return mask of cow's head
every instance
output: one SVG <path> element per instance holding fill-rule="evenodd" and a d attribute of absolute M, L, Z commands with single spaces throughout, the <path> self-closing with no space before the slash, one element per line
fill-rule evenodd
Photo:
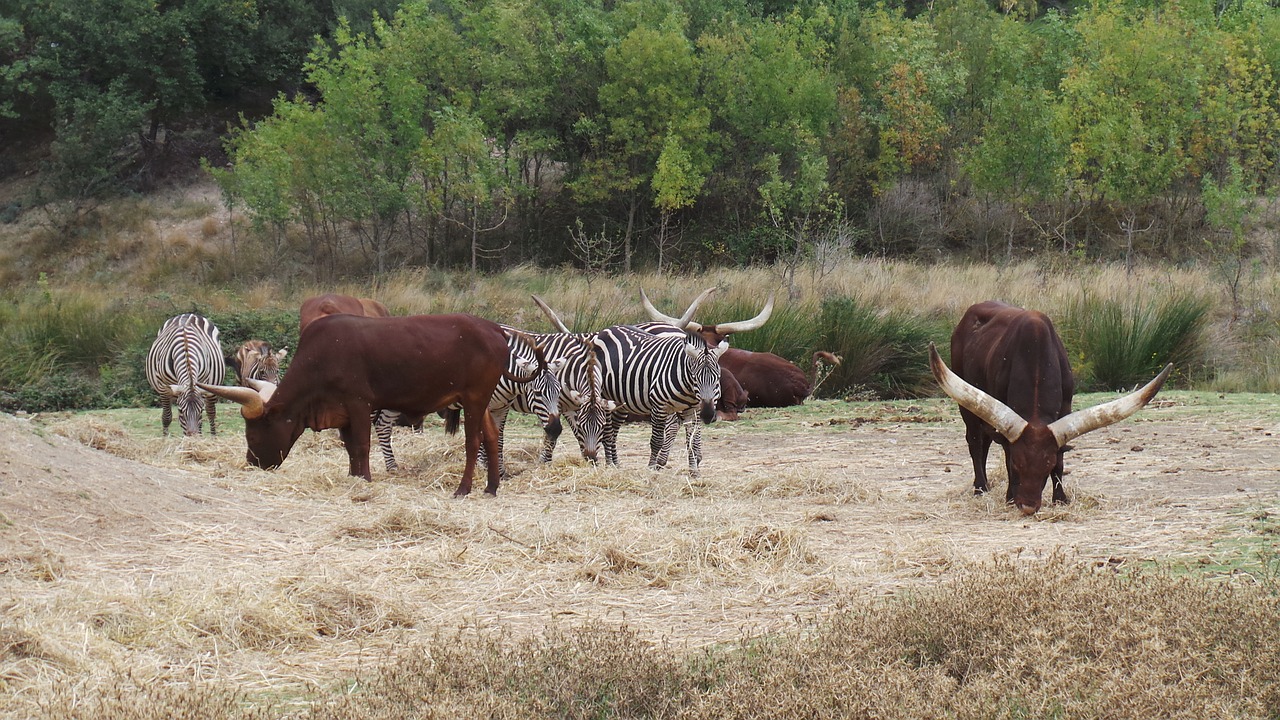
<path fill-rule="evenodd" d="M 686 344 L 686 363 L 691 376 L 695 378 L 699 403 L 699 416 L 703 423 L 709 424 L 717 419 L 716 405 L 721 394 L 719 357 L 729 348 L 728 339 L 730 335 L 759 328 L 768 320 L 773 309 L 775 296 L 771 294 L 761 312 L 756 316 L 748 320 L 710 325 L 700 324 L 691 320 L 698 307 L 716 288 L 712 287 L 706 290 L 696 298 L 679 319 L 663 314 L 652 304 L 645 291 L 641 289 L 642 303 L 646 311 L 654 321 L 666 323 L 685 331 L 688 336 Z"/>
<path fill-rule="evenodd" d="M 241 405 L 241 413 L 244 420 L 248 463 L 264 469 L 274 469 L 282 465 L 293 445 L 306 427 L 304 423 L 284 411 L 282 407 L 270 405 L 270 400 L 276 389 L 275 383 L 246 378 L 249 387 L 220 386 L 199 384 L 202 389 Z"/>
<path fill-rule="evenodd" d="M 931 342 L 929 347 L 931 369 L 941 388 L 960 405 L 971 412 L 997 431 L 1004 438 L 1010 486 L 1016 488 L 1012 501 L 1024 515 L 1032 515 L 1040 509 L 1045 484 L 1059 462 L 1061 451 L 1072 439 L 1127 418 L 1146 405 L 1161 388 L 1172 368 L 1172 364 L 1167 365 L 1159 375 L 1142 388 L 1116 400 L 1072 413 L 1047 424 L 1037 419 L 1027 420 L 996 398 L 964 380 L 949 369 Z"/>

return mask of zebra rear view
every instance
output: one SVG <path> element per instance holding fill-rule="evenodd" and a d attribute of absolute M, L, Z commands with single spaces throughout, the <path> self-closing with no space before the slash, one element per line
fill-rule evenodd
<path fill-rule="evenodd" d="M 197 387 L 197 381 L 218 386 L 224 382 L 225 364 L 217 327 L 205 317 L 192 313 L 186 313 L 167 320 L 160 329 L 147 357 L 145 372 L 148 382 L 161 398 L 163 434 L 167 436 L 172 419 L 172 404 L 176 401 L 179 412 L 179 421 L 185 435 L 196 435 L 202 431 L 202 415 L 207 409 L 211 433 L 216 435 L 216 396 Z"/>

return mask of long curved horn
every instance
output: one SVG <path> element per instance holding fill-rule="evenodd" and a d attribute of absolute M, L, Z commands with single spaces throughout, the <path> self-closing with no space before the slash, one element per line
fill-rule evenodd
<path fill-rule="evenodd" d="M 724 335 L 752 330 L 759 328 L 768 320 L 771 315 L 774 305 L 775 294 L 771 293 L 765 306 L 762 310 L 756 317 L 749 320 L 726 323 L 717 323 L 714 327 L 717 333 Z"/>
<path fill-rule="evenodd" d="M 532 298 L 539 307 L 547 316 L 555 327 L 561 332 L 567 334 L 572 334 L 572 331 L 568 329 L 555 312 L 541 299 L 535 295 L 531 295 Z"/>
<path fill-rule="evenodd" d="M 694 300 L 681 318 L 677 319 L 666 315 L 657 310 L 650 301 L 645 291 L 641 288 L 641 295 L 643 306 L 653 321 L 668 323 L 679 328 L 696 332 L 702 329 L 701 325 L 692 321 L 692 317 L 700 304 L 712 293 L 718 288 L 713 287 L 706 290 Z"/>
<path fill-rule="evenodd" d="M 242 405 L 241 414 L 245 419 L 250 420 L 263 416 L 265 403 L 261 394 L 257 391 L 248 387 L 232 386 L 210 385 L 202 383 L 195 383 L 201 388 L 222 398 L 236 402 Z"/>
<path fill-rule="evenodd" d="M 1079 436 L 1122 420 L 1135 413 L 1147 404 L 1159 391 L 1174 366 L 1170 362 L 1159 375 L 1142 388 L 1121 398 L 1099 405 L 1074 412 L 1050 424 L 1049 428 L 1057 440 L 1059 447 Z"/>
<path fill-rule="evenodd" d="M 1027 426 L 1027 421 L 1006 405 L 989 394 L 964 380 L 948 368 L 939 355 L 932 341 L 929 346 L 931 369 L 941 388 L 960 405 L 993 427 L 1010 442 L 1015 442 L 1021 435 Z"/>
<path fill-rule="evenodd" d="M 269 381 L 252 378 L 246 378 L 246 383 L 253 389 L 258 392 L 263 403 L 269 402 L 277 387 L 275 383 Z"/>

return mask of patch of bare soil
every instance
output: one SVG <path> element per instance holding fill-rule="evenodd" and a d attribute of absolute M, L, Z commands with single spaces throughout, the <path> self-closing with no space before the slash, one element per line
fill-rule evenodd
<path fill-rule="evenodd" d="M 507 459 L 514 474 L 496 497 L 450 498 L 462 468 L 461 438 L 403 430 L 396 436 L 400 473 L 376 472 L 372 485 L 346 477 L 346 456 L 333 433 L 305 435 L 279 472 L 245 468 L 243 436 L 161 438 L 158 431 L 133 435 L 107 420 L 78 417 L 46 425 L 0 416 L 0 641 L 0 683 L 11 691 L 0 709 L 18 715 L 55 683 L 75 683 L 90 691 L 108 674 L 123 670 L 160 682 L 219 679 L 253 692 L 299 692 L 328 685 L 441 628 L 497 627 L 518 634 L 589 620 L 628 626 L 655 640 L 697 646 L 786 629 L 855 595 L 908 593 L 998 554 L 1034 562 L 1064 551 L 1106 567 L 1213 557 L 1220 540 L 1245 535 L 1251 518 L 1280 515 L 1280 428 L 1276 413 L 1196 414 L 1173 402 L 1079 439 L 1067 459 L 1069 504 L 1026 518 L 1003 504 L 1003 456 L 992 449 L 993 493 L 975 499 L 961 425 L 946 404 L 891 410 L 831 401 L 796 409 L 749 413 L 752 421 L 705 428 L 703 473 L 691 479 L 680 446 L 665 471 L 647 471 L 647 427 L 627 426 L 620 440 L 622 469 L 588 467 L 563 442 L 552 465 L 535 464 L 540 439 L 533 425 L 513 417 Z"/>

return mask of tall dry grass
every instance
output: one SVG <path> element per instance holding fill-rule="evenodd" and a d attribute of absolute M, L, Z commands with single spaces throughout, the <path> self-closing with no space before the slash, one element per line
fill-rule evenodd
<path fill-rule="evenodd" d="M 71 690 L 56 693 L 43 708 L 46 717 L 116 720 L 151 717 L 306 718 L 329 720 L 477 717 L 502 718 L 753 718 L 781 720 L 822 717 L 987 718 L 1270 718 L 1280 707 L 1280 604 L 1275 587 L 1226 586 L 1154 572 L 1123 574 L 1060 556 L 1028 565 L 1007 557 L 971 567 L 928 589 L 880 600 L 852 598 L 827 616 L 788 632 L 743 637 L 739 641 L 694 651 L 648 642 L 624 626 L 550 626 L 544 634 L 519 638 L 500 632 L 438 632 L 430 642 L 400 649 L 368 669 L 353 684 L 316 692 L 303 712 L 285 701 L 249 703 L 240 691 L 208 682 L 184 686 L 146 685 L 122 672 L 112 692 L 81 699 Z"/>

